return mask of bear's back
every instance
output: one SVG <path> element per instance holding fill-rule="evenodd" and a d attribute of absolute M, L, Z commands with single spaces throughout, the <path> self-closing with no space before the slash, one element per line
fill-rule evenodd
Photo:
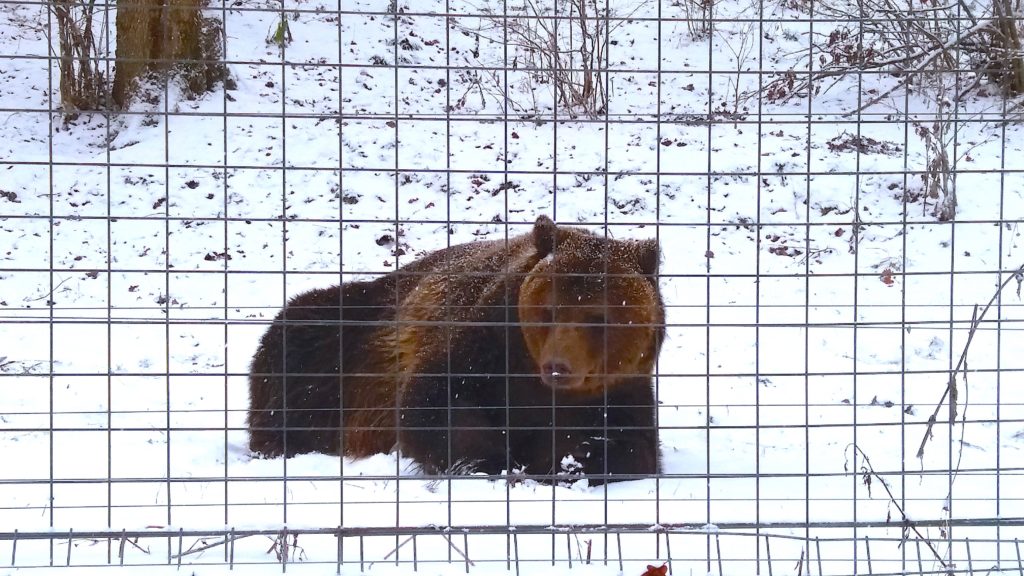
<path fill-rule="evenodd" d="M 537 262 L 531 234 L 516 237 L 457 245 L 434 252 L 394 272 L 399 278 L 399 304 L 395 313 L 396 334 L 400 379 L 407 378 L 414 372 L 424 356 L 447 356 L 453 342 L 487 327 L 517 321 L 514 303 L 518 296 L 518 287 L 523 277 Z M 467 324 L 474 325 L 474 330 L 467 330 Z"/>
<path fill-rule="evenodd" d="M 537 262 L 530 234 L 510 238 L 467 243 L 441 249 L 405 266 L 395 273 L 399 278 L 399 304 L 396 316 L 397 321 L 482 321 L 482 310 L 502 306 L 510 301 L 507 292 L 515 287 Z"/>

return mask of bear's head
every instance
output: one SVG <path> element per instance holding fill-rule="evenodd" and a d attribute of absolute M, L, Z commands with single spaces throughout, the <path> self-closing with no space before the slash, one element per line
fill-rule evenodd
<path fill-rule="evenodd" d="M 542 215 L 535 223 L 532 235 L 538 261 L 521 283 L 518 310 L 523 337 L 543 382 L 558 391 L 571 394 L 596 395 L 631 377 L 651 375 L 664 335 L 664 308 L 657 282 L 660 253 L 655 240 L 625 241 L 598 236 L 580 229 L 556 226 L 550 218 Z"/>

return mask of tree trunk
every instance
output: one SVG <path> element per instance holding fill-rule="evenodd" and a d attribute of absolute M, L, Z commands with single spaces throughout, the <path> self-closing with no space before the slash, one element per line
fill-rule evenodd
<path fill-rule="evenodd" d="M 993 0 L 993 10 L 996 20 L 997 34 L 994 38 L 993 55 L 999 63 L 1003 64 L 1005 77 L 1002 82 L 1010 95 L 1018 95 L 1024 93 L 1024 57 L 1022 57 L 1022 44 L 1017 25 L 1019 18 L 1015 12 L 1010 0 Z"/>
<path fill-rule="evenodd" d="M 135 80 L 151 63 L 153 56 L 152 30 L 159 30 L 153 23 L 159 21 L 159 0 L 119 0 L 117 3 L 115 69 L 112 96 L 117 106 L 121 108 L 126 107 Z"/>
<path fill-rule="evenodd" d="M 117 0 L 116 32 L 117 36 L 116 63 L 112 95 L 115 102 L 120 108 L 126 107 L 131 99 L 137 79 L 146 72 L 169 72 L 173 67 L 182 70 L 187 90 L 194 95 L 208 90 L 215 81 L 226 79 L 226 68 L 219 62 L 222 49 L 219 21 L 201 16 L 202 0 Z"/>

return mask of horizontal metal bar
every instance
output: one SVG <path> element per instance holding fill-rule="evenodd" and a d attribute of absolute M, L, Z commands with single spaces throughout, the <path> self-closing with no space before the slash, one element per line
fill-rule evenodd
<path fill-rule="evenodd" d="M 777 530 L 902 528 L 902 522 L 839 521 L 835 522 L 785 522 L 773 523 L 731 522 L 709 525 L 687 524 L 636 524 L 532 525 L 487 526 L 483 525 L 443 526 L 298 528 L 286 527 L 288 535 L 333 535 L 342 537 L 451 534 L 505 535 L 510 534 L 591 534 L 620 533 L 627 534 L 652 533 L 726 535 L 751 535 L 743 531 L 752 531 L 765 537 L 764 531 Z M 70 533 L 74 539 L 107 539 L 165 537 L 258 536 L 279 536 L 285 528 L 263 529 L 189 529 L 157 528 L 145 530 L 66 530 L 15 532 L 0 532 L 0 541 L 67 539 Z M 921 528 L 994 527 L 1024 527 L 1024 517 L 998 518 L 932 519 L 915 520 L 909 523 Z M 780 534 L 767 534 L 768 536 L 800 540 L 851 541 L 852 538 L 803 537 Z M 971 542 L 977 543 L 1005 541 L 997 539 L 969 538 Z M 889 539 L 874 537 L 872 541 L 901 541 L 906 539 L 894 537 Z M 948 539 L 962 542 L 968 539 Z"/>

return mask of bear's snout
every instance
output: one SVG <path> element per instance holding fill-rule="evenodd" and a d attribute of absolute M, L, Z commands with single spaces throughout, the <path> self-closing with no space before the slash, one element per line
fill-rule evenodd
<path fill-rule="evenodd" d="M 554 388 L 563 388 L 570 387 L 576 384 L 578 379 L 569 363 L 560 359 L 553 359 L 543 363 L 541 367 L 541 377 L 544 383 Z"/>
<path fill-rule="evenodd" d="M 565 361 L 559 360 L 551 360 L 544 363 L 542 367 L 542 377 L 550 384 L 549 380 L 554 379 L 563 378 L 572 375 L 572 368 Z"/>

